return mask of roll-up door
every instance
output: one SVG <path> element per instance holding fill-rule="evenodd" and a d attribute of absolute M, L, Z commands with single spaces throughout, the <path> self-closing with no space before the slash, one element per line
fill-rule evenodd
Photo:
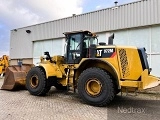
<path fill-rule="evenodd" d="M 58 55 L 63 55 L 64 53 L 64 41 L 65 43 L 64 39 L 55 39 L 53 40 L 49 40 L 37 41 L 33 42 L 33 64 L 37 65 L 38 62 L 40 62 L 40 56 L 42 56 L 45 54 L 43 53 L 47 51 L 49 52 L 51 56 Z"/>

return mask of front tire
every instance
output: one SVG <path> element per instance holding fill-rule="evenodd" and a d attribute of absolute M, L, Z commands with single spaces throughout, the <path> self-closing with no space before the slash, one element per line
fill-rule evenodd
<path fill-rule="evenodd" d="M 78 92 L 81 98 L 87 103 L 91 105 L 98 106 L 105 106 L 112 101 L 115 95 L 114 92 L 114 85 L 110 75 L 106 72 L 103 70 L 99 68 L 95 68 L 89 68 L 84 71 L 81 74 L 78 81 Z"/>
<path fill-rule="evenodd" d="M 28 73 L 26 79 L 26 87 L 30 93 L 30 94 L 38 96 L 42 96 L 45 95 L 50 89 L 52 87 L 47 85 L 47 81 L 45 73 L 43 69 L 39 67 L 33 67 Z"/>

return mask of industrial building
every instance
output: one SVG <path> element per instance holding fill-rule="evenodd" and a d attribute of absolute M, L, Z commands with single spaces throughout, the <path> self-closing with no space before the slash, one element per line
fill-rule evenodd
<path fill-rule="evenodd" d="M 97 33 L 98 35 L 99 42 L 108 42 L 108 37 L 111 33 L 115 33 L 114 45 L 125 45 L 141 47 L 145 47 L 147 51 L 149 63 L 150 67 L 153 69 L 151 73 L 156 76 L 160 76 L 160 27 L 160 0 L 142 0 L 140 1 L 134 2 L 100 10 L 95 11 L 78 15 L 73 14 L 71 17 L 64 18 L 43 23 L 16 29 L 11 30 L 10 47 L 10 60 L 11 58 L 10 64 L 13 65 L 18 64 L 18 61 L 22 61 L 24 63 L 33 63 L 35 64 L 40 61 L 39 59 L 45 51 L 50 51 L 51 56 L 56 55 L 63 55 L 65 51 L 65 39 L 63 33 L 66 32 L 76 31 L 83 30 L 88 30 Z"/>

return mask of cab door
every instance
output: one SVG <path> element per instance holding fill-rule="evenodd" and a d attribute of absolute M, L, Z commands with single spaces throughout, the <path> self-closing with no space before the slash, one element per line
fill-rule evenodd
<path fill-rule="evenodd" d="M 83 34 L 81 33 L 77 33 L 79 34 L 72 34 L 68 36 L 67 52 L 67 59 L 66 57 L 67 60 L 67 64 L 78 64 L 82 58 L 82 42 Z"/>

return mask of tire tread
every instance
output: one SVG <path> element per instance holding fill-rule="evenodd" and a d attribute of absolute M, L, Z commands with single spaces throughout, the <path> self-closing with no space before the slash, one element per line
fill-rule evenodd
<path fill-rule="evenodd" d="M 90 68 L 89 68 L 83 71 L 80 75 L 78 81 L 78 89 L 79 93 L 78 91 L 80 97 L 86 102 L 89 104 L 96 106 L 105 106 L 111 102 L 114 98 L 115 94 L 114 93 L 114 84 L 112 79 L 111 78 L 111 77 L 107 72 L 100 68 L 94 67 Z M 82 85 L 81 85 L 83 81 L 82 79 L 86 77 L 84 76 L 90 75 L 91 73 L 91 72 L 100 74 L 100 75 L 105 77 L 106 78 L 108 79 L 105 81 L 108 85 L 109 83 L 110 88 L 109 97 L 105 97 L 107 98 L 102 101 L 98 103 L 93 103 L 92 101 L 86 100 L 86 99 L 81 91 L 83 91 L 82 89 Z"/>

